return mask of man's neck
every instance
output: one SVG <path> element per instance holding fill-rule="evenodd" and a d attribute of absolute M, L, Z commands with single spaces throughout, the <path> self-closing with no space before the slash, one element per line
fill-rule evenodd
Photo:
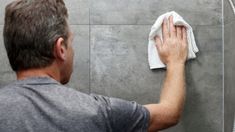
<path fill-rule="evenodd" d="M 48 67 L 44 68 L 38 69 L 31 69 L 18 71 L 16 72 L 17 78 L 17 80 L 23 80 L 27 78 L 36 77 L 50 77 L 58 81 L 59 83 L 60 81 L 60 77 L 59 72 L 56 72 L 58 71 L 54 68 Z"/>

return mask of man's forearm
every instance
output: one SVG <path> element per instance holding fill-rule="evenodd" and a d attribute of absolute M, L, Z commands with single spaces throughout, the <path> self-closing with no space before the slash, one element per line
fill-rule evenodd
<path fill-rule="evenodd" d="M 175 63 L 177 64 L 168 64 L 167 67 L 166 77 L 164 83 L 160 98 L 160 103 L 164 103 L 168 105 L 173 111 L 180 115 L 183 109 L 185 98 L 185 65 L 180 63 Z"/>
<path fill-rule="evenodd" d="M 183 108 L 185 100 L 185 92 L 186 94 L 185 85 L 185 62 L 187 58 L 188 51 L 187 38 L 187 33 L 185 27 L 175 26 L 173 20 L 173 16 L 170 16 L 169 21 L 165 19 L 162 25 L 162 33 L 163 35 L 162 39 L 157 35 L 155 39 L 156 41 L 156 45 L 158 52 L 159 56 L 163 63 L 167 65 L 167 69 L 166 76 L 163 87 L 159 104 L 154 104 L 144 105 L 149 110 L 150 114 L 150 122 L 149 131 L 155 131 L 164 129 L 177 124 L 179 121 Z"/>

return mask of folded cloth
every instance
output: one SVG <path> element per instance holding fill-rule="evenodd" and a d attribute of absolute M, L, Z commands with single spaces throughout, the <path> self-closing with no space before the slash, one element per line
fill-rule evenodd
<path fill-rule="evenodd" d="M 188 43 L 188 59 L 191 59 L 196 58 L 196 54 L 199 50 L 196 44 L 194 36 L 192 27 L 178 14 L 174 11 L 170 11 L 172 12 L 168 12 L 162 15 L 158 18 L 153 26 L 152 25 L 151 31 L 149 35 L 148 54 L 148 59 L 150 67 L 150 69 L 165 68 L 166 66 L 160 59 L 158 52 L 156 47 L 155 36 L 159 36 L 161 39 L 162 41 L 162 26 L 161 26 L 164 20 L 164 19 L 168 19 L 171 16 L 173 16 L 173 21 L 174 25 L 178 25 L 186 27 Z"/>

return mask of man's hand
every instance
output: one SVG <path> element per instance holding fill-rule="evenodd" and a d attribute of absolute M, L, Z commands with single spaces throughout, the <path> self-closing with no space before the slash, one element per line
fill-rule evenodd
<path fill-rule="evenodd" d="M 156 132 L 154 131 L 165 129 L 177 124 L 180 118 L 182 113 L 185 100 L 185 62 L 187 58 L 187 39 L 186 28 L 178 26 L 174 26 L 173 21 L 172 15 L 169 20 L 170 26 L 168 30 L 168 23 L 166 19 L 162 25 L 163 31 L 163 43 L 159 37 L 156 37 L 157 48 L 159 52 L 159 55 L 161 59 L 167 66 L 166 76 L 165 79 L 162 91 L 160 96 L 160 100 L 158 104 L 149 104 L 144 106 L 149 110 L 150 114 L 150 121 L 148 131 L 151 132 Z"/>
<path fill-rule="evenodd" d="M 161 59 L 167 66 L 173 64 L 184 64 L 186 60 L 188 51 L 187 44 L 187 36 L 185 27 L 175 26 L 174 26 L 173 22 L 173 18 L 171 15 L 170 19 L 169 30 L 168 28 L 168 24 L 167 19 L 165 19 L 162 26 L 163 36 L 163 43 L 161 40 L 157 35 L 155 39 L 157 44 L 156 43 L 157 50 L 158 48 L 159 55 Z"/>

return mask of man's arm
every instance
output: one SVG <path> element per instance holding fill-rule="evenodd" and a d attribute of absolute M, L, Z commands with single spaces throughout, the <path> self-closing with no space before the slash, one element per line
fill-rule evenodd
<path fill-rule="evenodd" d="M 157 104 L 149 104 L 144 106 L 149 110 L 150 114 L 150 123 L 148 131 L 150 132 L 152 131 L 161 130 L 172 126 L 178 123 L 180 117 L 183 109 L 185 97 L 185 63 L 187 56 L 187 36 L 185 27 L 173 26 L 173 17 L 171 16 L 169 21 L 170 23 L 169 30 L 167 24 L 168 26 L 167 20 L 164 20 L 162 27 L 163 29 L 163 43 L 157 35 L 156 40 L 157 44 L 156 46 L 158 50 L 161 60 L 166 64 L 167 68 L 166 75 L 163 87 L 160 98 L 160 102 Z"/>

